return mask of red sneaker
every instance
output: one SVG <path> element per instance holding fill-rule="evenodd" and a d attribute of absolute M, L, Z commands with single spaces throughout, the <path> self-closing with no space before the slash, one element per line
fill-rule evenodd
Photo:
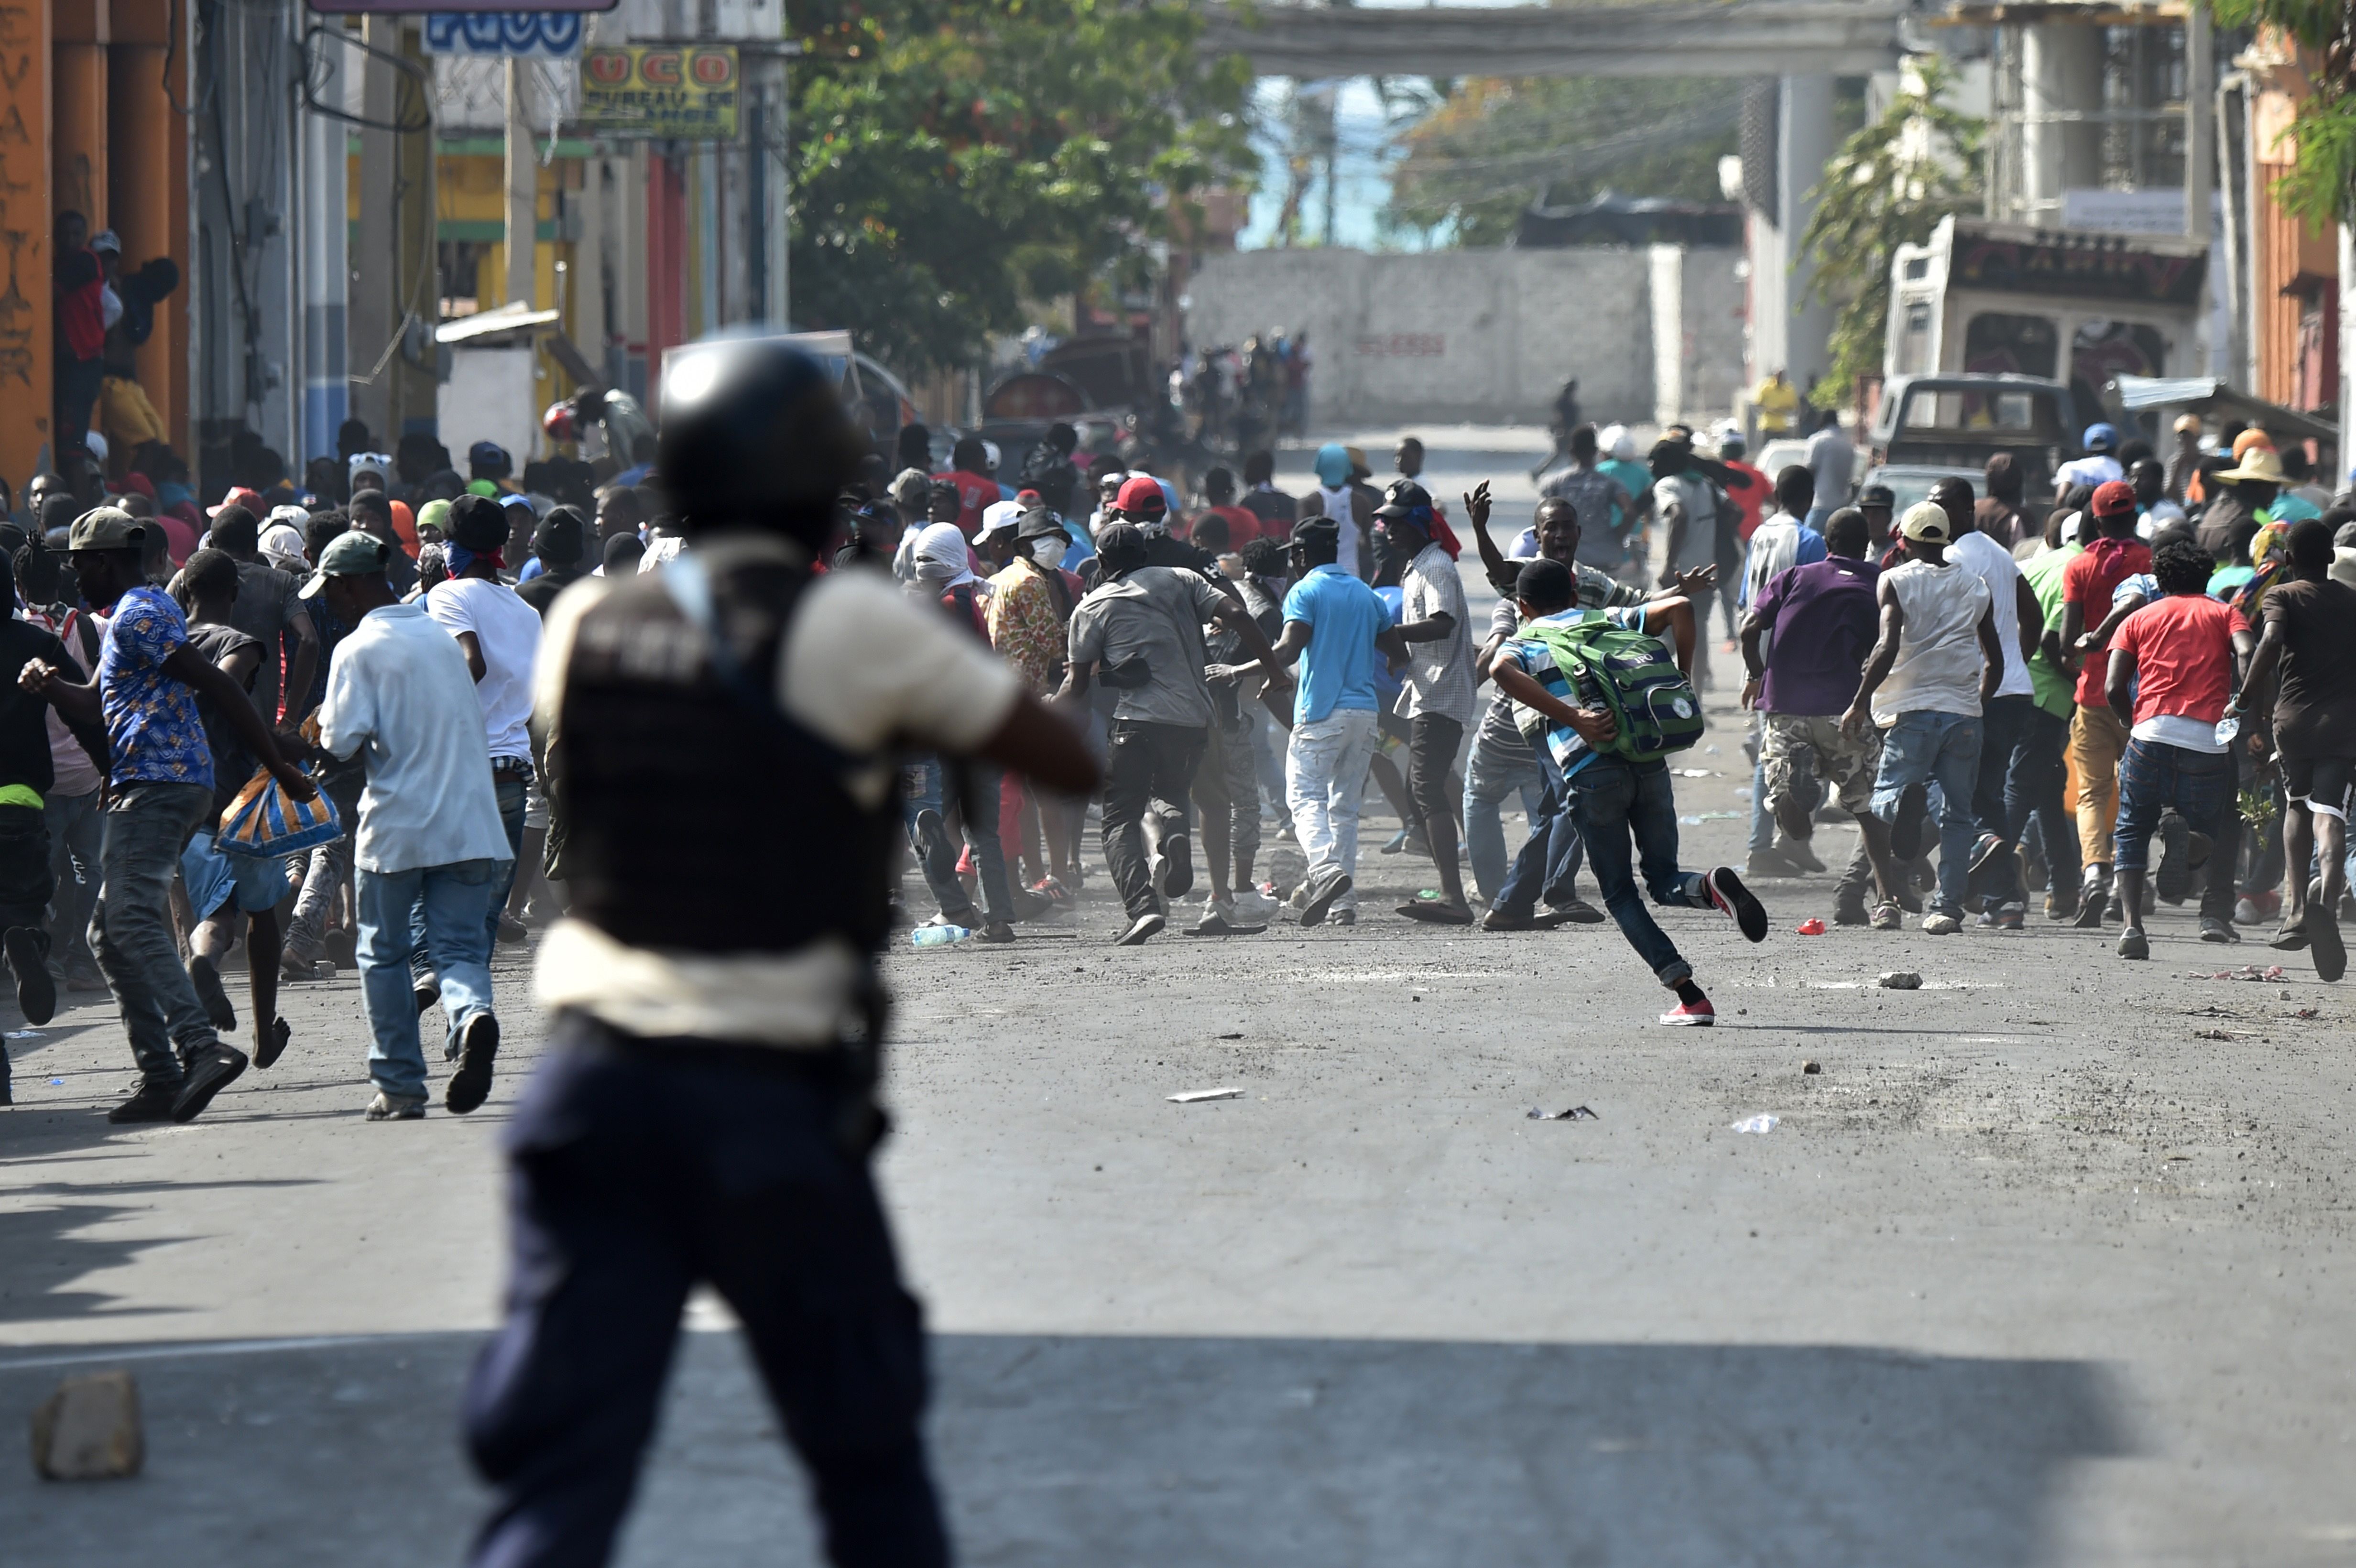
<path fill-rule="evenodd" d="M 1673 1011 L 1660 1015 L 1659 1021 L 1664 1025 L 1675 1027 L 1709 1027 L 1715 1024 L 1715 1010 L 1706 997 L 1695 1002 L 1681 1004 Z"/>

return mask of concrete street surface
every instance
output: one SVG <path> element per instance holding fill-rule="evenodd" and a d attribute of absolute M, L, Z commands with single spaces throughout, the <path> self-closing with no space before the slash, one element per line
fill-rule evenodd
<path fill-rule="evenodd" d="M 1388 911 L 1430 883 L 1429 862 L 1376 853 L 1395 825 L 1367 821 L 1360 925 L 1218 940 L 1169 934 L 1123 951 L 1108 877 L 1093 873 L 1077 919 L 1007 948 L 894 949 L 893 1136 L 881 1169 L 906 1264 L 936 1329 L 934 1452 L 964 1562 L 1055 1565 L 1693 1565 L 2320 1564 L 2356 1562 L 2356 1336 L 2351 1335 L 2353 1089 L 2346 996 L 2291 955 L 2199 944 L 2190 909 L 2159 909 L 2148 964 L 2035 915 L 2024 933 L 1793 933 L 1804 916 L 1831 917 L 1830 878 L 1764 885 L 1773 932 L 1752 948 L 1719 915 L 1663 912 L 1722 1014 L 1714 1032 L 1660 1029 L 1661 992 L 1611 925 L 1505 936 L 1415 927 Z M 139 1378 L 149 1457 L 138 1479 L 60 1485 L 0 1462 L 0 1558 L 15 1567 L 405 1568 L 457 1562 L 483 1503 L 456 1444 L 463 1373 L 498 1309 L 501 1234 L 497 1139 L 542 1037 L 519 948 L 496 976 L 509 1042 L 491 1103 L 474 1117 L 366 1125 L 365 1033 L 355 977 L 288 988 L 294 1045 L 189 1126 L 111 1131 L 102 1115 L 133 1076 L 110 1005 L 91 996 L 31 1038 L 10 1038 L 19 1103 L 0 1125 L 0 1431 L 16 1432 L 61 1375 L 123 1366 Z M 630 1564 L 816 1563 L 803 1490 L 719 1305 L 699 1301 L 620 1560 Z M 1688 865 L 1740 859 L 1746 768 L 1727 678 L 1678 793 Z M 1528 443 L 1492 453 L 1456 432 L 1432 477 L 1448 498 L 1494 460 L 1526 511 Z M 2280 979 L 2203 977 L 2284 957 Z M 1176 1105 L 1168 1095 L 1226 1085 L 1241 1098 Z M 1854 834 L 1824 827 L 1818 852 L 1845 861 Z M 1879 988 L 1883 970 L 1919 970 L 1921 991 Z M 1298 851 L 1277 842 L 1270 873 L 1298 877 Z M 1530 1120 L 1582 1104 L 1596 1120 Z"/>

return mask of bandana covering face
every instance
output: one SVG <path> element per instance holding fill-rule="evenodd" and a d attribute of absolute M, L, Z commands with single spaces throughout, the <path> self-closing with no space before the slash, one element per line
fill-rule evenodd
<path fill-rule="evenodd" d="M 453 577 L 463 576 L 478 561 L 487 562 L 496 570 L 505 570 L 502 550 L 473 551 L 454 543 L 445 541 L 444 548 L 449 571 Z"/>

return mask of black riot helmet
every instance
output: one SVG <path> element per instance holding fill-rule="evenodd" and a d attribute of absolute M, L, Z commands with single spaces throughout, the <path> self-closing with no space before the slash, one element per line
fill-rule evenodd
<path fill-rule="evenodd" d="M 658 472 L 686 534 L 731 526 L 781 531 L 817 548 L 834 526 L 836 497 L 856 474 L 869 443 L 844 410 L 828 374 L 816 359 L 775 339 L 747 337 L 702 343 L 679 352 L 665 368 Z"/>

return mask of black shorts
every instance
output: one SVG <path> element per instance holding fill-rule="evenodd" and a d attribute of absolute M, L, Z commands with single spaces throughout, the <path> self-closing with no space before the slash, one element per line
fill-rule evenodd
<path fill-rule="evenodd" d="M 2279 760 L 2288 799 L 2346 819 L 2351 784 L 2356 784 L 2356 757 L 2343 756 L 2307 757 L 2286 755 Z"/>

